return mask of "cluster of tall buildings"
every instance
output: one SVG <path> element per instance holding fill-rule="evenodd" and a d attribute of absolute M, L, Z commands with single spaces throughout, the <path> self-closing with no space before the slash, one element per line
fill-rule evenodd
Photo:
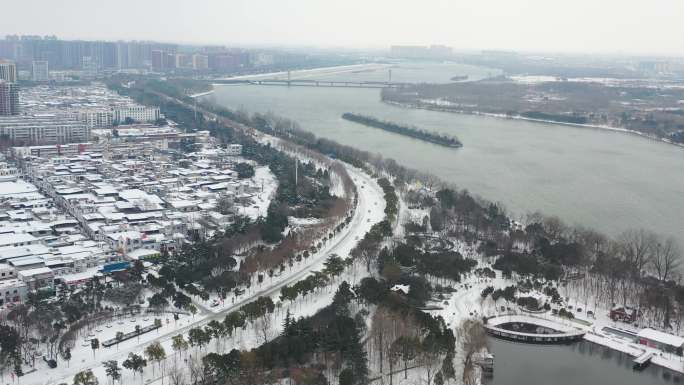
<path fill-rule="evenodd" d="M 88 71 L 134 69 L 151 69 L 156 71 L 173 70 L 218 71 L 231 71 L 250 65 L 253 55 L 246 51 L 221 47 L 188 47 L 172 44 L 138 41 L 125 42 L 87 41 L 75 41 L 59 40 L 55 36 L 11 35 L 0 41 L 0 57 L 14 61 L 21 69 L 30 70 L 32 80 L 43 81 L 47 72 L 47 67 L 56 70 L 81 70 Z"/>
<path fill-rule="evenodd" d="M 250 53 L 240 50 L 221 50 L 213 52 L 189 53 L 184 53 L 168 50 L 153 50 L 151 54 L 151 68 L 156 71 L 177 70 L 212 71 L 218 72 L 227 71 L 234 71 L 246 67 L 250 65 Z"/>
<path fill-rule="evenodd" d="M 175 47 L 171 45 L 139 42 L 124 43 L 97 41 L 70 41 L 60 40 L 53 36 L 33 36 L 27 35 L 21 36 L 11 35 L 0 41 L 0 57 L 15 61 L 22 68 L 30 69 L 34 61 L 47 61 L 53 69 L 92 69 L 141 68 L 150 62 L 152 49 Z"/>

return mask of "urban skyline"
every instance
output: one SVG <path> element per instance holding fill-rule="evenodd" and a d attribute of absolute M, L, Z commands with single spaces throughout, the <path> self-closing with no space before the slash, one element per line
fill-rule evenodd
<path fill-rule="evenodd" d="M 517 2 L 490 0 L 482 2 L 458 2 L 431 0 L 419 5 L 413 2 L 381 0 L 368 3 L 354 0 L 336 6 L 309 0 L 300 0 L 286 3 L 266 0 L 223 2 L 214 0 L 190 1 L 185 0 L 136 2 L 125 0 L 110 4 L 102 4 L 76 0 L 61 2 L 59 7 L 52 8 L 37 0 L 30 0 L 12 5 L 15 16 L 4 21 L 0 34 L 10 34 L 19 31 L 36 34 L 57 34 L 67 39 L 119 40 L 146 39 L 158 41 L 205 44 L 352 47 L 383 47 L 393 44 L 444 44 L 460 49 L 507 49 L 528 51 L 629 53 L 683 55 L 678 39 L 684 32 L 678 17 L 684 13 L 684 4 L 674 0 L 658 0 L 648 3 L 610 0 L 599 2 L 580 0 L 559 9 L 551 2 L 536 0 Z M 117 28 L 119 20 L 130 20 L 126 29 Z M 51 9 L 36 15 L 34 9 Z M 353 19 L 353 28 L 346 23 Z"/>

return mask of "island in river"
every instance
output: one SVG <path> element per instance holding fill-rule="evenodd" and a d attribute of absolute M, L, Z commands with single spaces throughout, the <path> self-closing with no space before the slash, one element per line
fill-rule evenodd
<path fill-rule="evenodd" d="M 382 120 L 372 117 L 364 115 L 351 113 L 347 112 L 342 115 L 343 119 L 370 127 L 376 128 L 416 139 L 443 146 L 455 148 L 462 147 L 462 143 L 455 137 L 442 134 L 429 132 L 415 127 L 402 125 L 397 123 Z"/>

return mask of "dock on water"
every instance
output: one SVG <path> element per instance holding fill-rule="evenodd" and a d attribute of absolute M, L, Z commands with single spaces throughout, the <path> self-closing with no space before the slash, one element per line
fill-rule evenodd
<path fill-rule="evenodd" d="M 643 369 L 650 364 L 651 359 L 653 358 L 654 354 L 653 352 L 646 351 L 641 355 L 636 357 L 633 361 L 633 368 L 636 370 L 641 370 Z"/>

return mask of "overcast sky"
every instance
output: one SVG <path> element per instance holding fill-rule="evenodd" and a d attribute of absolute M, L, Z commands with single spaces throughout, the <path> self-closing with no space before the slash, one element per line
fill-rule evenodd
<path fill-rule="evenodd" d="M 65 39 L 147 40 L 245 45 L 312 45 L 326 47 L 384 47 L 394 44 L 446 44 L 458 49 L 509 49 L 513 50 L 623 53 L 650 53 L 684 55 L 684 0 L 3 0 L 0 34 L 54 34 Z"/>

